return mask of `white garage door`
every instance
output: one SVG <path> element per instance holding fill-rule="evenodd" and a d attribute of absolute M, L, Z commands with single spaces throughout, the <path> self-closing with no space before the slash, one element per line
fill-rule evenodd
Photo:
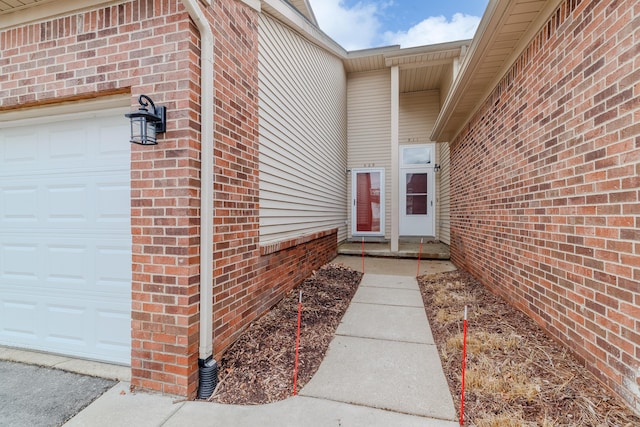
<path fill-rule="evenodd" d="M 86 115 L 65 116 L 48 123 L 27 123 L 0 126 L 0 344 L 46 351 L 124 364 L 130 364 L 131 250 L 130 219 L 130 155 L 128 122 L 121 111 L 110 110 L 87 120 Z"/>

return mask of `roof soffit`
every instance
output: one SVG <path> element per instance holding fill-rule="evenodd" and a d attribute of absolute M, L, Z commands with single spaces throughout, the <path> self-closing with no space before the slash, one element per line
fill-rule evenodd
<path fill-rule="evenodd" d="M 454 42 L 401 49 L 400 46 L 393 46 L 349 52 L 344 62 L 347 73 L 356 73 L 386 70 L 397 65 L 400 71 L 400 91 L 404 93 L 440 89 L 446 77 L 452 73 L 454 63 L 463 53 L 471 40 L 463 40 Z"/>
<path fill-rule="evenodd" d="M 72 12 L 85 9 L 103 4 L 115 3 L 118 0 L 11 0 L 13 1 L 0 0 L 0 29 L 5 29 L 45 19 L 60 16 Z"/>

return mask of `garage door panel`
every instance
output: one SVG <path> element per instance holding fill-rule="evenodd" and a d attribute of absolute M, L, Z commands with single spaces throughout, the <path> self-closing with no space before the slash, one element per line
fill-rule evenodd
<path fill-rule="evenodd" d="M 102 159 L 110 159 L 114 166 L 122 165 L 120 159 L 124 158 L 129 159 L 130 155 L 129 136 L 130 129 L 128 123 L 123 132 L 122 122 L 120 117 L 113 117 L 101 121 L 97 130 L 99 137 L 95 146 L 97 155 Z M 123 134 L 128 144 L 114 144 L 113 141 L 121 139 Z"/>
<path fill-rule="evenodd" d="M 60 183 L 62 184 L 47 185 L 46 190 L 48 207 L 47 211 L 48 213 L 47 222 L 89 222 L 88 216 L 92 214 L 93 209 L 90 205 L 90 198 L 87 184 Z"/>
<path fill-rule="evenodd" d="M 71 130 L 66 123 L 51 126 L 47 134 L 48 135 L 47 148 L 49 152 L 49 160 L 58 160 L 66 162 L 70 159 L 84 160 L 87 156 L 89 146 L 86 142 L 90 136 L 86 134 L 85 129 L 81 129 L 75 128 Z"/>
<path fill-rule="evenodd" d="M 14 187 L 8 186 L 0 189 L 0 216 L 5 224 L 12 222 L 21 223 L 28 223 L 32 224 L 38 221 L 38 187 L 35 185 L 23 185 Z"/>
<path fill-rule="evenodd" d="M 110 293 L 115 291 L 120 293 L 131 290 L 131 275 L 129 271 L 124 271 L 119 267 L 131 262 L 131 251 L 129 242 L 121 241 L 119 247 L 115 241 L 97 242 L 95 253 L 101 262 L 96 262 L 95 275 L 95 281 L 98 291 Z"/>
<path fill-rule="evenodd" d="M 71 245 L 52 244 L 46 246 L 46 252 L 43 257 L 47 265 L 45 277 L 46 285 L 57 289 L 75 289 L 82 291 L 90 292 L 91 282 L 89 275 L 89 271 L 93 266 L 89 264 L 89 249 L 88 245 L 81 244 Z"/>
<path fill-rule="evenodd" d="M 3 289 L 0 298 L 0 344 L 37 349 L 120 363 L 128 363 L 130 355 L 130 303 L 121 301 L 107 293 L 102 296 L 89 293 L 78 295 L 75 291 L 51 288 L 46 288 L 36 293 L 33 288 L 26 292 L 18 285 L 7 289 Z"/>
<path fill-rule="evenodd" d="M 0 344 L 30 348 L 126 364 L 130 362 L 131 263 L 129 133 L 128 121 L 119 113 L 98 118 L 89 124 L 81 120 L 62 120 L 42 126 L 0 127 Z"/>
<path fill-rule="evenodd" d="M 95 323 L 96 330 L 101 331 L 96 334 L 97 340 L 96 346 L 112 351 L 129 353 L 130 349 L 129 341 L 124 342 L 119 334 L 115 333 L 123 328 L 129 330 L 130 328 L 130 314 L 126 311 L 122 309 L 118 310 L 112 307 L 111 309 L 103 308 L 98 308 L 96 311 Z"/>
<path fill-rule="evenodd" d="M 38 278 L 37 272 L 34 267 L 38 260 L 38 245 L 34 243 L 30 244 L 18 241 L 3 243 L 0 248 L 1 259 L 0 260 L 0 283 L 8 283 L 9 279 L 17 280 L 37 282 Z M 0 291 L 2 287 L 0 284 Z"/>
<path fill-rule="evenodd" d="M 0 336 L 5 335 L 8 339 L 15 338 L 19 338 L 18 342 L 29 341 L 36 341 L 37 337 L 36 327 L 38 316 L 37 310 L 38 306 L 36 303 L 25 301 L 20 301 L 3 298 L 0 304 L 2 308 L 0 315 L 1 324 L 4 326 L 0 331 Z"/>
<path fill-rule="evenodd" d="M 53 233 L 49 235 L 22 237 L 18 235 L 5 237 L 0 249 L 0 290 L 12 284 L 21 283 L 24 288 L 24 281 L 30 281 L 29 288 L 64 288 L 73 289 L 79 292 L 115 292 L 126 298 L 125 288 L 130 290 L 131 270 L 122 266 L 131 266 L 131 244 L 128 239 L 95 235 L 77 237 Z M 66 282 L 70 286 L 62 286 Z"/>
<path fill-rule="evenodd" d="M 122 233 L 130 233 L 130 186 L 128 177 L 123 177 L 123 172 L 99 173 L 84 179 L 81 175 L 65 176 L 49 176 L 44 184 L 43 179 L 29 178 L 27 183 L 21 182 L 18 177 L 0 177 L 0 232 L 13 233 L 28 233 L 39 232 L 36 228 L 49 230 L 68 229 L 75 233 L 112 232 L 119 229 Z M 87 170 L 85 174 L 92 173 Z"/>
<path fill-rule="evenodd" d="M 117 224 L 128 229 L 130 222 L 130 203 L 123 203 L 123 200 L 130 201 L 130 186 L 129 182 L 118 182 L 113 179 L 107 179 L 110 177 L 102 177 L 103 179 L 96 183 L 96 189 L 97 209 L 98 215 L 95 221 L 101 226 L 113 226 Z"/>
<path fill-rule="evenodd" d="M 38 157 L 38 131 L 27 127 L 19 127 L 21 128 L 4 130 L 1 140 L 3 146 L 0 151 L 2 163 L 6 170 L 13 168 L 19 167 L 25 163 L 33 163 L 37 161 Z"/>
<path fill-rule="evenodd" d="M 60 304 L 46 304 L 46 321 L 43 333 L 46 340 L 53 344 L 71 345 L 84 348 L 88 343 L 85 342 L 88 331 L 87 329 L 88 312 L 86 304 L 79 304 L 84 301 L 76 299 L 78 304 L 74 305 L 68 303 Z"/>

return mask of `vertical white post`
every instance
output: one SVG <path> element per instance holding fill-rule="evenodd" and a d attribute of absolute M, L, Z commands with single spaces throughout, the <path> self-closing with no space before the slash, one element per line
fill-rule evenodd
<path fill-rule="evenodd" d="M 399 69 L 398 65 L 391 67 L 391 162 L 391 187 L 390 191 L 391 199 L 391 252 L 398 252 L 399 248 L 399 221 L 400 219 L 399 210 L 399 149 Z"/>

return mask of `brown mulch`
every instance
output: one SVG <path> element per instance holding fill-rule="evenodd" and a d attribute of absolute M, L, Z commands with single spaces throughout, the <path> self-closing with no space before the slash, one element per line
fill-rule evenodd
<path fill-rule="evenodd" d="M 219 384 L 209 401 L 233 404 L 263 404 L 285 399 L 293 394 L 293 378 L 298 310 L 299 291 L 302 291 L 302 310 L 297 389 L 302 388 L 313 376 L 323 359 L 332 338 L 360 282 L 362 274 L 337 264 L 328 264 L 317 271 L 283 299 L 280 303 L 248 328 L 243 334 L 225 353 L 220 362 Z"/>
<path fill-rule="evenodd" d="M 464 306 L 468 304 L 467 359 L 465 405 L 465 426 L 640 426 L 640 418 L 603 386 L 564 348 L 548 337 L 533 321 L 492 293 L 463 271 L 420 277 L 419 282 L 433 335 L 440 353 L 443 366 L 458 412 L 460 406 L 463 316 Z"/>
<path fill-rule="evenodd" d="M 468 306 L 467 365 L 466 376 L 465 425 L 478 427 L 553 426 L 640 426 L 640 419 L 617 397 L 601 384 L 563 347 L 552 340 L 529 318 L 490 292 L 465 272 L 455 272 L 420 277 L 419 282 L 432 331 L 457 410 L 460 406 L 462 335 L 464 305 Z M 299 289 L 303 291 L 303 307 L 298 390 L 304 386 L 318 369 L 336 329 L 356 290 L 362 275 L 341 265 L 330 264 L 321 268 L 268 313 L 251 325 L 220 361 L 220 383 L 210 401 L 231 404 L 262 404 L 284 399 L 292 394 Z"/>

